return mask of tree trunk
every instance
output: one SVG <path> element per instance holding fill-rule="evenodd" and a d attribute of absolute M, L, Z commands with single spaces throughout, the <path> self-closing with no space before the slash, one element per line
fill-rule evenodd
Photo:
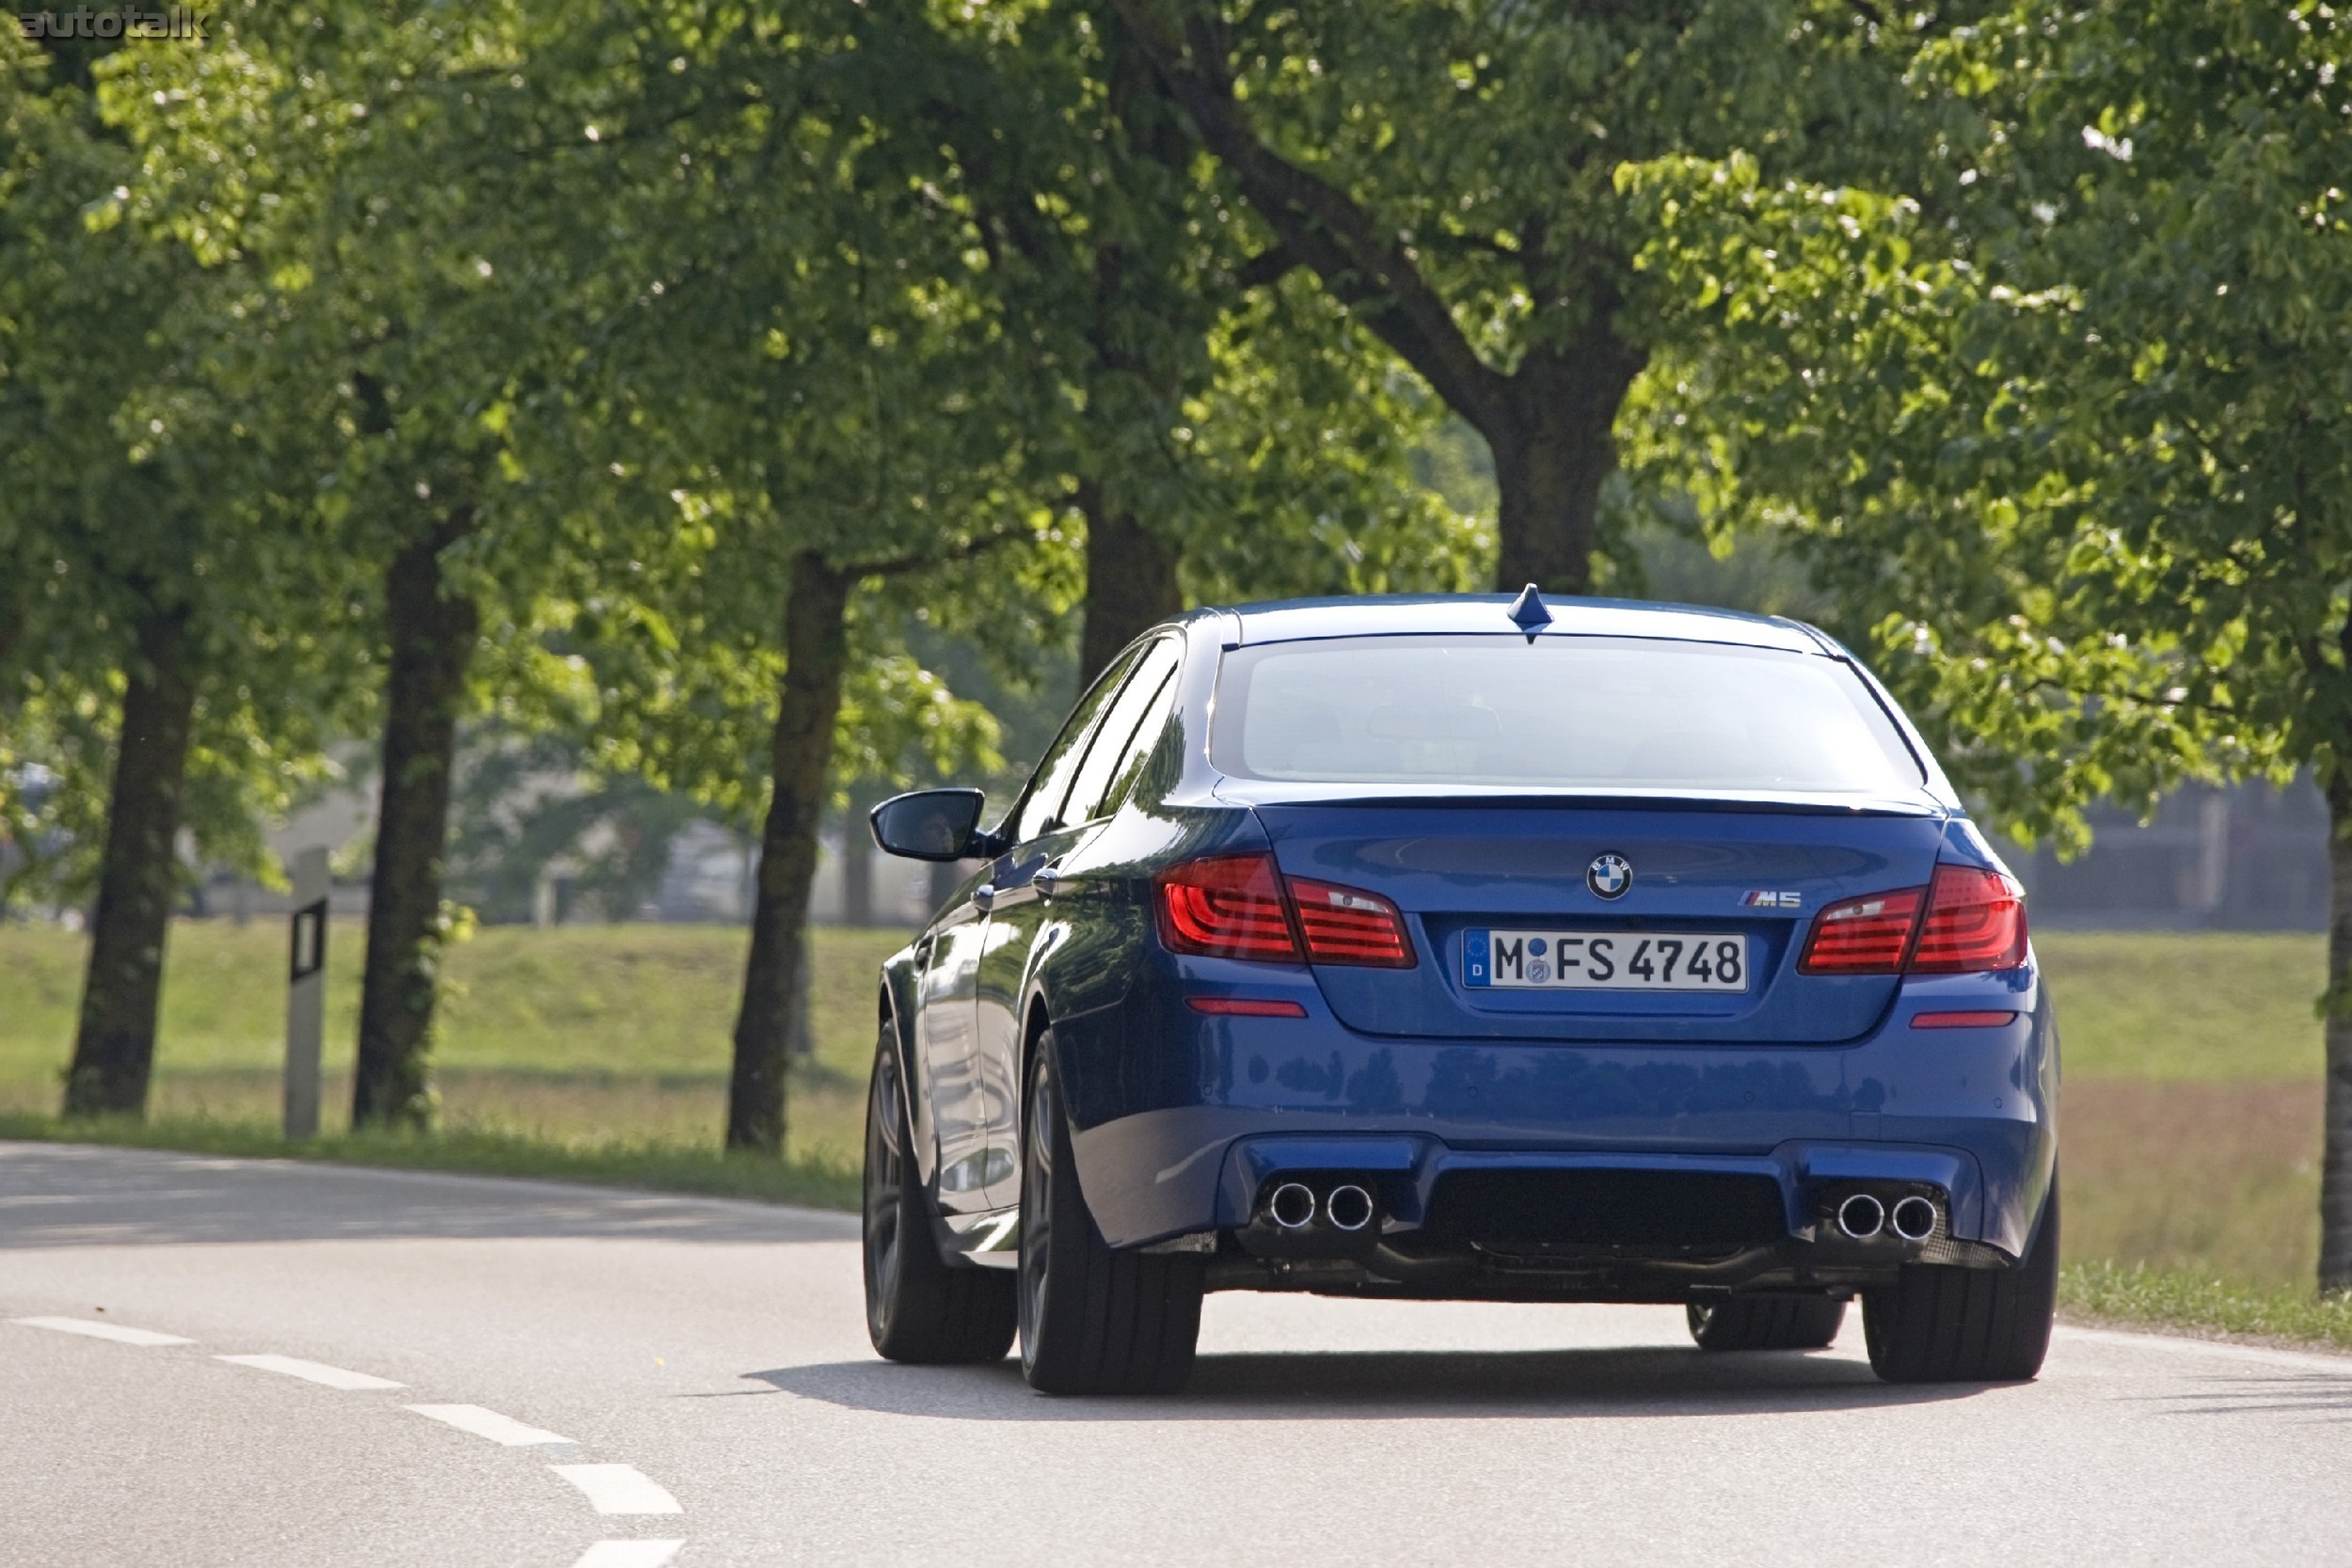
<path fill-rule="evenodd" d="M 1152 626 L 1184 608 L 1177 575 L 1180 549 L 1150 531 L 1133 515 L 1107 505 L 1098 486 L 1081 485 L 1077 501 L 1088 521 L 1087 581 L 1082 631 L 1081 685 L 1092 681 L 1125 645 Z"/>
<path fill-rule="evenodd" d="M 392 558 L 386 583 L 391 655 L 383 748 L 382 786 L 372 881 L 353 1107 L 354 1127 L 430 1122 L 429 1053 L 442 945 L 441 902 L 456 722 L 479 626 L 479 610 L 472 600 L 446 593 L 439 555 L 472 529 L 471 509 L 461 509 Z"/>
<path fill-rule="evenodd" d="M 164 956 L 178 881 L 176 842 L 181 823 L 197 684 L 189 655 L 186 611 L 151 612 L 137 627 L 137 658 L 127 681 L 86 982 L 63 1109 L 67 1116 L 118 1113 L 143 1117 L 152 1065 Z"/>
<path fill-rule="evenodd" d="M 1562 357 L 1532 356 L 1510 380 L 1502 406 L 1485 429 L 1498 475 L 1500 545 L 1495 588 L 1513 594 L 1533 581 L 1548 594 L 1580 594 L 1589 588 L 1602 488 L 1616 466 L 1613 423 L 1644 357 L 1604 329 L 1587 329 Z"/>
<path fill-rule="evenodd" d="M 2325 1032 L 2324 1148 L 2321 1172 L 2319 1286 L 2323 1291 L 2352 1289 L 2352 769 L 2340 760 L 2327 789 L 2329 807 L 2331 893 Z"/>
<path fill-rule="evenodd" d="M 846 609 L 853 578 L 810 550 L 796 557 L 787 604 L 786 657 L 771 752 L 771 797 L 763 830 L 750 950 L 736 1031 L 725 1141 L 728 1148 L 781 1155 L 784 1144 L 787 1071 L 797 995 L 803 988 L 806 923 L 846 657 Z"/>

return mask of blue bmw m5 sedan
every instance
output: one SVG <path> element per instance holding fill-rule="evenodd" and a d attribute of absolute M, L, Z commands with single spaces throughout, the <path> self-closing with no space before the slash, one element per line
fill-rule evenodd
<path fill-rule="evenodd" d="M 1200 610 L 1152 628 L 1093 683 L 1002 820 L 984 829 L 979 791 L 923 790 L 876 808 L 874 836 L 892 854 L 987 863 L 882 971 L 866 1153 L 864 1247 L 868 1328 L 881 1354 L 909 1363 L 995 1360 L 1017 1339 L 1028 1382 L 1047 1393 L 1171 1391 L 1188 1375 L 1204 1291 L 1250 1289 L 1360 1296 L 1679 1303 L 1705 1350 L 1819 1348 L 1859 1296 L 1871 1365 L 1889 1381 L 2022 1380 L 2039 1371 L 2052 1320 L 2058 1251 L 2056 1024 L 2028 942 L 2021 892 L 1889 695 L 1845 648 L 1804 624 L 1683 607 L 1518 595 L 1300 601 Z"/>

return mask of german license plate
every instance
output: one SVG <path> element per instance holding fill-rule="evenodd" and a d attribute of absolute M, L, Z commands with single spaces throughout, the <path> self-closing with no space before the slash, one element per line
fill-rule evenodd
<path fill-rule="evenodd" d="M 1467 987 L 1484 989 L 1561 989 L 1661 991 L 1744 991 L 1748 984 L 1747 942 L 1741 934 L 1686 932 L 1669 934 L 1518 929 L 1471 929 L 1465 934 L 1463 975 Z"/>

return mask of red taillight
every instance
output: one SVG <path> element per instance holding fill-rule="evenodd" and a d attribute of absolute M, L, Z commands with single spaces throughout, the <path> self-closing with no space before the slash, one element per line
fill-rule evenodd
<path fill-rule="evenodd" d="M 1825 908 L 1816 919 L 1799 963 L 1800 974 L 1836 975 L 1975 973 L 2012 968 L 2024 963 L 2027 937 L 2022 893 L 2003 873 L 1947 863 L 1936 867 L 1931 888 L 1897 890 L 1842 901 Z"/>
<path fill-rule="evenodd" d="M 1399 911 L 1391 901 L 1369 892 L 1301 878 L 1290 878 L 1287 884 L 1298 918 L 1310 960 L 1314 963 L 1397 968 L 1414 968 L 1417 959 Z"/>
<path fill-rule="evenodd" d="M 1214 997 L 1196 996 L 1185 998 L 1188 1008 L 1204 1015 L 1222 1016 L 1303 1018 L 1309 1015 L 1302 1004 L 1291 1000 L 1235 997 Z"/>
<path fill-rule="evenodd" d="M 1799 972 L 1805 974 L 1848 975 L 1894 974 L 1901 968 L 1924 890 L 1912 888 L 1865 895 L 1830 905 L 1818 915 L 1799 963 Z"/>
<path fill-rule="evenodd" d="M 1271 856 L 1239 855 L 1197 861 L 1164 870 L 1156 876 L 1160 932 L 1165 945 L 1178 953 L 1271 961 L 1401 968 L 1413 968 L 1418 960 L 1396 905 L 1377 895 L 1307 879 L 1287 879 L 1288 900 Z"/>
<path fill-rule="evenodd" d="M 1909 969 L 1913 974 L 1968 973 L 2011 969 L 2025 962 L 2027 937 L 2023 899 L 2017 886 L 1999 872 L 1948 864 L 1936 868 L 1929 908 Z"/>
<path fill-rule="evenodd" d="M 1161 939 L 1171 951 L 1206 956 L 1295 963 L 1301 958 L 1270 855 L 1243 855 L 1196 861 L 1164 870 L 1156 876 Z"/>

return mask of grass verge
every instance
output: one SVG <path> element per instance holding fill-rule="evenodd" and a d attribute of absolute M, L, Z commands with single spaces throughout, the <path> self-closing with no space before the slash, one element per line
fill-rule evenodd
<path fill-rule="evenodd" d="M 431 1133 L 371 1132 L 339 1134 L 291 1143 L 266 1125 L 211 1119 L 61 1118 L 20 1114 L 0 1114 L 0 1139 L 97 1144 L 236 1157 L 269 1158 L 644 1188 L 852 1212 L 859 1204 L 859 1177 L 855 1166 L 827 1152 L 781 1161 L 663 1142 L 564 1143 L 504 1132 L 463 1129 Z"/>
<path fill-rule="evenodd" d="M 2320 1346 L 2352 1353 L 2352 1291 L 2319 1295 L 2308 1291 L 2268 1289 L 2218 1280 L 2192 1272 L 2098 1260 L 2067 1265 L 2060 1274 L 2060 1312 L 2069 1321 L 2106 1325 L 2155 1328 L 2207 1337 L 2301 1347 Z"/>

